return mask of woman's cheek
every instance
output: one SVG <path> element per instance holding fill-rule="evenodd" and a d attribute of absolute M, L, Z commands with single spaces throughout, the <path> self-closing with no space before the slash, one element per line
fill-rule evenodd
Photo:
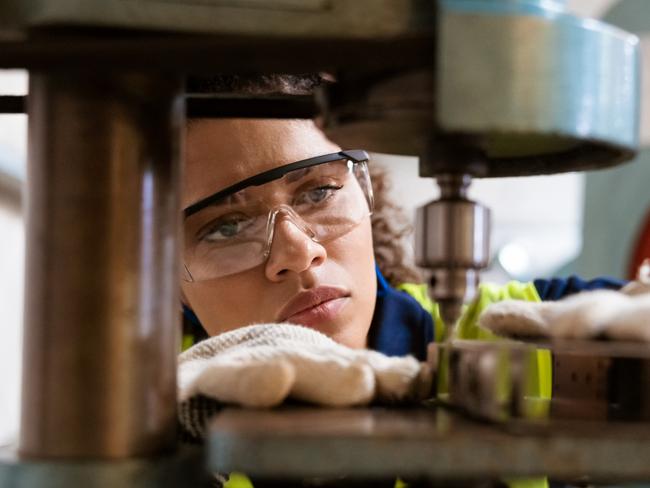
<path fill-rule="evenodd" d="M 259 297 L 263 296 L 263 291 L 260 287 L 259 279 L 254 276 L 248 276 L 251 272 L 247 272 L 237 275 L 218 279 L 210 282 L 190 284 L 184 288 L 184 293 L 188 300 L 191 307 L 209 334 L 213 335 L 240 327 L 258 321 L 258 315 L 264 311 Z M 255 300 L 256 306 L 250 306 Z"/>

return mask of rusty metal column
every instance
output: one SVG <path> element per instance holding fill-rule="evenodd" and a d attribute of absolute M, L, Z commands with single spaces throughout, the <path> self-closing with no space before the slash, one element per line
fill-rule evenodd
<path fill-rule="evenodd" d="M 22 413 L 20 451 L 24 456 L 115 459 L 159 453 L 173 445 L 175 436 L 176 358 L 178 339 L 178 275 L 180 159 L 181 126 L 183 121 L 180 80 L 173 76 L 150 73 L 117 74 L 64 71 L 57 73 L 31 73 L 29 100 L 29 155 L 27 188 L 26 277 Z"/>

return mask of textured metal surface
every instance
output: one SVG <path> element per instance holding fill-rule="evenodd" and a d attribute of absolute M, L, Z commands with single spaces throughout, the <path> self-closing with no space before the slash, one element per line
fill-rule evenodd
<path fill-rule="evenodd" d="M 64 461 L 31 461 L 18 458 L 11 449 L 0 449 L 0 485 L 4 488 L 69 488 L 73 487 L 96 488 L 192 488 L 209 487 L 208 474 L 204 466 L 204 453 L 197 449 L 184 449 L 178 452 L 148 459 L 134 459 L 123 461 L 88 461 L 82 462 Z"/>
<path fill-rule="evenodd" d="M 181 80 L 154 74 L 97 75 L 79 71 L 53 74 L 31 73 L 29 107 L 29 157 L 26 196 L 26 292 L 24 333 L 22 415 L 20 454 L 40 458 L 117 458 L 158 453 L 175 443 L 176 353 L 178 349 L 178 256 L 181 104 L 177 103 Z"/>
<path fill-rule="evenodd" d="M 553 354 L 553 397 L 550 414 L 552 418 L 594 419 L 599 420 L 650 421 L 650 350 L 646 344 L 602 341 L 560 341 L 545 345 Z"/>
<path fill-rule="evenodd" d="M 468 479 L 547 475 L 552 478 L 570 480 L 586 476 L 595 481 L 650 480 L 650 427 L 646 424 L 598 424 L 586 422 L 548 425 L 526 430 L 517 425 L 501 428 L 468 420 L 447 411 L 422 409 L 402 410 L 363 410 L 288 409 L 272 411 L 228 410 L 217 416 L 211 426 L 208 456 L 209 467 L 214 470 L 246 472 L 252 476 L 292 478 L 347 475 L 351 477 L 380 476 L 424 477 L 436 479 Z"/>
<path fill-rule="evenodd" d="M 529 343 L 509 341 L 460 341 L 440 347 L 448 350 L 449 368 L 445 382 L 448 386 L 448 402 L 476 416 L 497 421 L 545 422 L 549 420 L 578 420 L 644 422 L 650 421 L 650 351 L 645 344 L 601 341 L 559 341 L 540 343 Z M 549 350 L 552 356 L 552 398 L 546 401 L 530 393 L 537 378 L 537 347 Z"/>

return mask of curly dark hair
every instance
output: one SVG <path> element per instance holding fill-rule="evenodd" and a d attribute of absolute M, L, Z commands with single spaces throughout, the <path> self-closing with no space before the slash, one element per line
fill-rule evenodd
<path fill-rule="evenodd" d="M 192 77 L 187 80 L 186 91 L 193 93 L 222 93 L 243 94 L 251 96 L 256 95 L 270 95 L 274 94 L 293 95 L 311 95 L 316 88 L 328 82 L 334 81 L 332 77 L 324 73 L 320 74 L 311 73 L 309 74 L 269 74 L 263 75 L 227 74 L 205 77 Z"/>
<path fill-rule="evenodd" d="M 393 286 L 405 283 L 422 283 L 424 279 L 421 272 L 412 261 L 412 255 L 408 251 L 411 244 L 409 239 L 413 232 L 413 226 L 402 208 L 390 198 L 391 181 L 388 172 L 382 167 L 371 163 L 368 165 L 374 194 L 374 209 L 371 219 L 374 252 L 377 265 L 388 282 Z"/>

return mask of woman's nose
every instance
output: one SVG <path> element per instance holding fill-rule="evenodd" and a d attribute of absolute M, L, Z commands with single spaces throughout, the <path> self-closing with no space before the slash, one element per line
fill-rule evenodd
<path fill-rule="evenodd" d="M 282 281 L 289 272 L 301 273 L 313 267 L 321 265 L 327 258 L 327 254 L 323 245 L 315 241 L 288 217 L 282 215 L 275 223 L 275 228 L 269 255 L 265 267 L 265 272 L 268 279 L 272 281 Z"/>

